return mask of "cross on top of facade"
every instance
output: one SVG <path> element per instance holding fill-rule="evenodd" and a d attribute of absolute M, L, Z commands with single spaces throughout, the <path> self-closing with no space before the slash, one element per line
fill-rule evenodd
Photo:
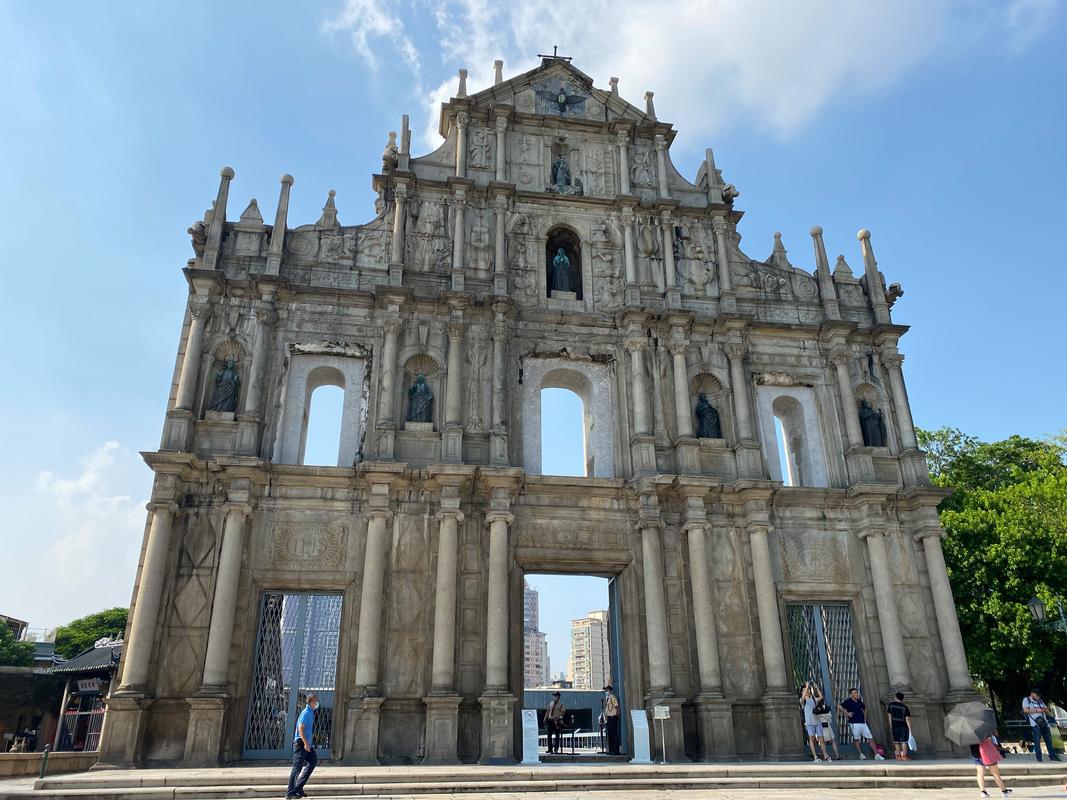
<path fill-rule="evenodd" d="M 553 45 L 553 54 L 549 55 L 545 54 L 538 54 L 538 57 L 547 60 L 560 60 L 568 62 L 571 62 L 573 57 L 559 56 L 558 53 L 558 45 Z"/>

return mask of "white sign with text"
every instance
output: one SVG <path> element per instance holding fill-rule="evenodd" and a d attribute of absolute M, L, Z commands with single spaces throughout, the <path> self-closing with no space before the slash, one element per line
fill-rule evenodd
<path fill-rule="evenodd" d="M 539 749 L 538 711 L 534 709 L 523 709 L 521 714 L 523 751 L 522 764 L 540 764 Z"/>
<path fill-rule="evenodd" d="M 646 712 L 642 710 L 634 710 L 630 712 L 633 730 L 633 750 L 634 756 L 629 762 L 635 764 L 651 764 L 648 720 Z"/>

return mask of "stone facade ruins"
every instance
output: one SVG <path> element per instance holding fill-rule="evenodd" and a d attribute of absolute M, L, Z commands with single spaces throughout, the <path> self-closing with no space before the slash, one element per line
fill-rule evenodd
<path fill-rule="evenodd" d="M 522 75 L 468 95 L 465 74 L 440 116 L 441 147 L 426 156 L 412 157 L 407 119 L 373 178 L 377 216 L 362 226 L 341 224 L 332 190 L 317 222 L 289 227 L 290 175 L 283 176 L 273 224 L 266 224 L 254 199 L 235 222 L 226 217 L 233 170 L 225 168 L 213 207 L 190 229 L 195 255 L 186 268 L 189 293 L 160 448 L 144 455 L 155 476 L 118 689 L 110 699 L 101 762 L 210 764 L 283 754 L 302 695 L 314 689 L 324 697 L 317 742 L 331 759 L 346 763 L 508 762 L 517 758 L 522 690 L 523 574 L 549 572 L 611 576 L 615 682 L 625 711 L 670 707 L 664 738 L 667 759 L 788 758 L 801 753 L 797 682 L 817 676 L 834 695 L 860 684 L 872 709 L 894 689 L 907 691 L 919 740 L 943 754 L 945 705 L 969 694 L 971 683 L 941 549 L 937 504 L 912 423 L 897 343 L 907 329 L 889 317 L 899 286 L 885 287 L 867 231 L 859 232 L 859 270 L 827 259 L 820 227 L 812 228 L 814 270 L 794 266 L 778 236 L 764 261 L 742 252 L 735 188 L 724 181 L 709 149 L 692 182 L 677 172 L 669 153 L 676 131 L 657 117 L 649 91 L 642 109 L 621 99 L 616 78 L 603 90 L 566 59 L 551 57 Z M 541 475 L 541 390 L 568 388 L 583 401 L 587 478 Z M 303 465 L 312 392 L 338 386 L 344 397 L 337 467 Z M 421 375 L 430 395 L 411 393 Z"/>

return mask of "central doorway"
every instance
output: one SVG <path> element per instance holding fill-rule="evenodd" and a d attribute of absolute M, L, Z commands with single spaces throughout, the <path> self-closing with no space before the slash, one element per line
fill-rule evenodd
<path fill-rule="evenodd" d="M 537 710 L 539 730 L 539 751 L 542 759 L 570 761 L 607 759 L 608 751 L 607 729 L 603 711 L 606 694 L 603 687 L 611 684 L 620 705 L 620 755 L 628 752 L 627 707 L 623 671 L 617 577 L 599 575 L 529 571 L 523 576 L 523 708 Z M 561 736 L 552 735 L 554 754 L 549 753 L 549 728 L 544 717 L 557 691 L 564 708 Z"/>

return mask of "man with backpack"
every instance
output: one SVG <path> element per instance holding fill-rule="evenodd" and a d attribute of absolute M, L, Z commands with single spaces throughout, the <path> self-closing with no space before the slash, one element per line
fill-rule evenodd
<path fill-rule="evenodd" d="M 1029 695 L 1023 699 L 1022 706 L 1023 712 L 1029 720 L 1035 751 L 1035 755 L 1038 762 L 1042 762 L 1041 742 L 1044 741 L 1050 760 L 1055 761 L 1062 761 L 1053 746 L 1051 730 L 1047 716 L 1050 710 L 1041 697 L 1039 689 L 1034 688 Z"/>

